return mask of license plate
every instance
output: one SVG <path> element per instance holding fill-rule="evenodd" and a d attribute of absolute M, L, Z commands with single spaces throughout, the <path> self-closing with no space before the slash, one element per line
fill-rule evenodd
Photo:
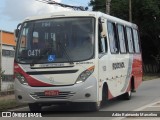
<path fill-rule="evenodd" d="M 59 91 L 57 90 L 46 90 L 48 91 L 44 91 L 46 97 L 47 96 L 55 96 L 59 95 Z"/>

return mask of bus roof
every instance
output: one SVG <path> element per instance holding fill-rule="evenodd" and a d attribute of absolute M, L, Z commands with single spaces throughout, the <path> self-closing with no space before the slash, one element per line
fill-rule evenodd
<path fill-rule="evenodd" d="M 110 21 L 113 21 L 114 22 L 123 24 L 134 27 L 135 28 L 137 28 L 137 25 L 127 21 L 121 19 L 110 15 L 105 14 L 101 12 L 89 11 L 64 11 L 62 12 L 56 12 L 42 15 L 36 16 L 27 17 L 24 21 L 40 20 L 40 19 L 55 18 L 70 17 L 74 17 L 72 16 L 77 17 L 75 16 L 80 17 L 87 16 L 99 18 L 100 17 L 102 17 Z"/>

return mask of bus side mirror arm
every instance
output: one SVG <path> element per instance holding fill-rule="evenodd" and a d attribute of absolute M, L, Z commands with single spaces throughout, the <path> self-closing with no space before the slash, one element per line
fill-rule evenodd
<path fill-rule="evenodd" d="M 17 29 L 14 30 L 15 41 L 17 41 L 17 38 L 19 34 L 20 29 L 19 28 L 21 25 L 21 23 L 17 25 Z"/>
<path fill-rule="evenodd" d="M 18 37 L 19 33 L 19 29 L 15 29 L 14 32 L 16 39 Z"/>
<path fill-rule="evenodd" d="M 15 29 L 14 32 L 15 43 L 16 41 L 17 43 L 17 39 L 19 34 L 19 29 Z"/>

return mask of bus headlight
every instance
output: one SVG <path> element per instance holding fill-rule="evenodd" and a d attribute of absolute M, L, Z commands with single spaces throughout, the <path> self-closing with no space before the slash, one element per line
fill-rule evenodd
<path fill-rule="evenodd" d="M 80 83 L 85 81 L 94 71 L 94 67 L 96 66 L 93 66 L 89 68 L 81 73 L 77 79 L 76 83 Z"/>
<path fill-rule="evenodd" d="M 19 73 L 15 73 L 15 78 L 17 78 L 21 84 L 26 85 L 28 85 L 27 81 L 24 76 Z"/>

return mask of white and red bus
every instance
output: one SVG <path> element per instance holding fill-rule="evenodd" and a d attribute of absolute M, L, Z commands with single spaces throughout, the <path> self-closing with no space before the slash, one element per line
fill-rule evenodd
<path fill-rule="evenodd" d="M 31 111 L 41 110 L 41 107 L 49 104 L 72 103 L 88 103 L 91 109 L 96 110 L 100 108 L 102 102 L 121 95 L 126 99 L 131 99 L 131 92 L 136 90 L 142 81 L 142 65 L 141 50 L 139 44 L 138 28 L 137 25 L 131 23 L 105 14 L 100 12 L 72 11 L 74 12 L 61 12 L 40 16 L 29 17 L 21 24 L 20 24 L 15 32 L 17 43 L 14 65 L 15 83 L 15 94 L 17 101 L 28 104 Z"/>

